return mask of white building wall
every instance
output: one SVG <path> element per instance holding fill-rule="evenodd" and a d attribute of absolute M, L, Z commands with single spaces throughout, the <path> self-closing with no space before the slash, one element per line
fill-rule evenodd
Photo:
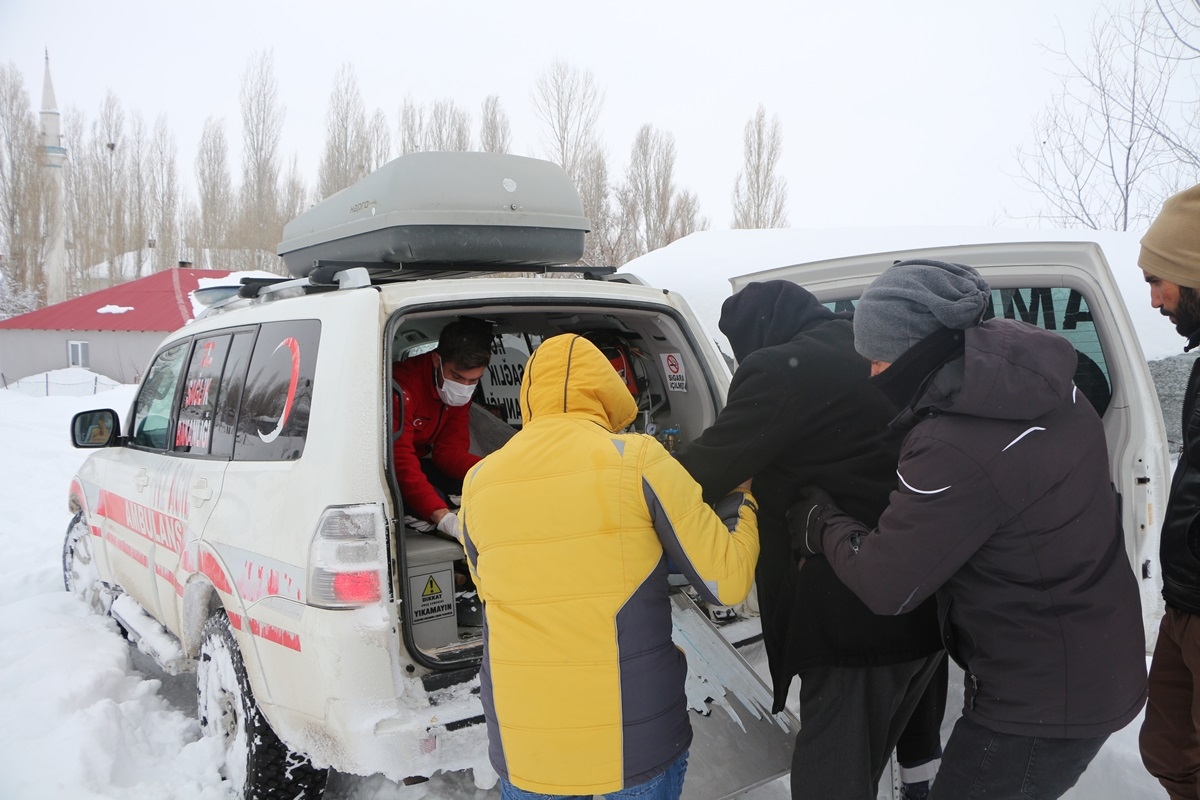
<path fill-rule="evenodd" d="M 122 383 L 132 384 L 138 382 L 166 332 L 71 331 L 0 329 L 0 386 L 28 376 L 71 366 L 69 341 L 88 341 L 90 370 Z"/>

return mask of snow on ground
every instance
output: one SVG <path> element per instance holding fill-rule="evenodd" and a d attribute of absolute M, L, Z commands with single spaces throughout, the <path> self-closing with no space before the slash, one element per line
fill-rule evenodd
<path fill-rule="evenodd" d="M 80 410 L 109 407 L 124 416 L 132 402 L 135 387 L 123 386 L 94 395 L 35 397 L 0 388 L 0 521 L 0 674 L 0 796 L 8 800 L 217 800 L 230 794 L 218 773 L 220 755 L 211 742 L 201 740 L 195 719 L 194 676 L 168 676 L 122 638 L 112 620 L 91 615 L 81 603 L 63 590 L 60 553 L 70 515 L 66 503 L 68 483 L 88 452 L 72 448 L 67 434 L 71 417 Z M 497 800 L 498 790 L 477 791 L 469 771 L 435 776 L 427 783 L 405 786 L 380 778 L 333 774 L 327 795 L 333 800 Z M 788 795 L 782 781 L 747 795 L 755 800 L 781 800 Z"/>
<path fill-rule="evenodd" d="M 72 396 L 94 395 L 99 392 L 106 392 L 121 386 L 117 381 L 82 368 L 70 367 L 30 376 L 19 380 L 6 382 L 2 388 L 28 395 L 45 397 L 67 395 Z"/>
<path fill-rule="evenodd" d="M 201 741 L 194 715 L 194 685 L 192 675 L 167 676 L 123 640 L 111 620 L 89 614 L 82 604 L 62 589 L 61 547 L 69 516 L 65 500 L 70 479 L 87 453 L 70 447 L 67 433 L 70 417 L 78 411 L 109 406 L 123 415 L 132 402 L 134 387 L 123 386 L 94 396 L 34 397 L 0 389 L 0 436 L 4 454 L 0 472 L 0 610 L 0 795 L 10 800 L 87 799 L 158 800 L 215 800 L 229 795 L 218 774 L 219 754 L 211 742 Z M 1091 800 L 1166 797 L 1141 767 L 1135 738 L 1140 719 L 1112 738 L 1070 797 Z M 435 776 L 430 782 L 406 787 L 383 779 L 334 774 L 327 795 L 334 800 L 496 800 L 498 791 L 477 791 L 469 772 Z M 788 796 L 786 778 L 750 792 L 746 800 L 782 800 Z M 950 709 L 956 709 L 962 684 L 951 689 Z"/>

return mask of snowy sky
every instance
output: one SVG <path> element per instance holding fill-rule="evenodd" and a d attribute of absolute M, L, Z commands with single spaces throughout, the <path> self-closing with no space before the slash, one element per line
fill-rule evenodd
<path fill-rule="evenodd" d="M 339 65 L 353 63 L 368 111 L 381 107 L 395 129 L 404 96 L 423 104 L 449 97 L 476 117 L 484 97 L 497 93 L 512 120 L 514 153 L 543 155 L 528 93 L 537 75 L 557 57 L 591 71 L 607 96 L 599 127 L 614 175 L 623 172 L 635 131 L 645 122 L 676 137 L 678 182 L 696 192 L 715 229 L 729 226 L 731 188 L 741 164 L 743 126 L 760 102 L 782 119 L 785 145 L 782 169 L 789 183 L 792 225 L 984 225 L 1027 214 L 1036 198 L 1014 182 L 1016 147 L 1028 141 L 1033 117 L 1053 94 L 1063 65 L 1047 48 L 1081 47 L 1099 3 L 1094 0 L 1011 0 L 1005 3 L 965 3 L 960 0 L 865 0 L 849 3 L 748 0 L 738 3 L 615 0 L 588 5 L 532 0 L 506 2 L 372 2 L 341 6 L 315 0 L 195 3 L 4 0 L 0 3 L 0 60 L 18 65 L 37 108 L 41 99 L 44 50 L 48 47 L 59 108 L 78 107 L 93 120 L 108 89 L 150 126 L 164 113 L 177 137 L 182 178 L 191 183 L 196 145 L 206 116 L 223 117 L 235 164 L 240 143 L 239 80 L 252 53 L 273 51 L 281 101 L 286 109 L 282 146 L 285 159 L 295 154 L 309 183 L 315 185 L 329 94 Z"/>

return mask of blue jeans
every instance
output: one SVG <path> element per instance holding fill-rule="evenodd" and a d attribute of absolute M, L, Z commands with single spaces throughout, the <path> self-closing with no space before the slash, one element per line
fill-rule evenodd
<path fill-rule="evenodd" d="M 961 717 L 957 722 L 945 748 L 941 766 L 934 780 L 929 800 L 975 800 L 980 797 L 989 800 L 1056 800 L 1076 783 L 1108 737 L 1077 739 L 1026 737 L 995 732 Z"/>
<path fill-rule="evenodd" d="M 676 800 L 680 798 L 687 766 L 688 752 L 685 752 L 661 774 L 640 784 L 603 795 L 604 800 Z M 522 790 L 501 777 L 501 800 L 571 800 L 589 796 L 571 795 L 551 795 Z"/>

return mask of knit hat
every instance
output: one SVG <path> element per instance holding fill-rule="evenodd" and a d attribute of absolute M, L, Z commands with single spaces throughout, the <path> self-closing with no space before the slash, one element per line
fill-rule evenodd
<path fill-rule="evenodd" d="M 1137 264 L 1149 274 L 1186 287 L 1200 289 L 1200 185 L 1196 185 L 1167 199 L 1161 211 L 1141 240 L 1141 249 Z"/>
<path fill-rule="evenodd" d="M 895 264 L 880 275 L 865 291 L 856 305 L 854 320 L 854 348 L 867 359 L 892 363 L 911 347 L 942 328 L 964 330 L 978 325 L 990 303 L 990 287 L 977 271 L 965 265 L 929 260 L 912 260 Z"/>

